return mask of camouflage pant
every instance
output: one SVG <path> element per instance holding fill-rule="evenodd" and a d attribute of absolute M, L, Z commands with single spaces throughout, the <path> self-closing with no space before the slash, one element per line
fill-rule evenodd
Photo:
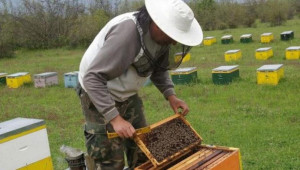
<path fill-rule="evenodd" d="M 126 154 L 127 162 L 130 169 L 132 169 L 139 163 L 146 161 L 146 158 L 142 152 L 138 148 L 135 143 L 132 139 L 123 139 L 119 138 L 107 139 L 107 132 L 114 132 L 112 125 L 109 123 L 105 122 L 103 115 L 99 113 L 89 98 L 88 94 L 83 90 L 79 90 L 79 95 L 84 116 L 86 121 L 85 125 L 84 134 L 85 135 L 87 152 L 92 159 L 94 159 L 96 170 L 104 170 L 111 169 L 116 170 L 124 168 L 124 153 Z M 143 111 L 143 104 L 141 100 L 138 95 L 134 95 L 124 102 L 120 103 L 116 101 L 116 107 L 123 118 L 132 124 L 135 129 L 147 126 L 145 119 Z"/>

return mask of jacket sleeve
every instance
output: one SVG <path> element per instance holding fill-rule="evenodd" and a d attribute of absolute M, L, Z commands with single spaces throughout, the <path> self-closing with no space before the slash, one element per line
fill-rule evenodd
<path fill-rule="evenodd" d="M 112 98 L 108 89 L 107 85 L 107 81 L 111 80 L 119 76 L 126 71 L 133 61 L 135 57 L 138 53 L 140 48 L 138 33 L 135 24 L 132 20 L 128 20 L 112 27 L 108 34 L 106 35 L 104 45 L 99 51 L 97 55 L 89 67 L 83 79 L 83 83 L 90 98 L 93 103 L 97 109 L 104 117 L 107 123 L 119 114 L 115 106 L 115 102 Z"/>

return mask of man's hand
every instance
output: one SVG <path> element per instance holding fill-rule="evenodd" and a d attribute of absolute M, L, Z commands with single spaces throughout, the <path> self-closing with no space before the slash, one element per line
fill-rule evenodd
<path fill-rule="evenodd" d="M 188 105 L 183 101 L 179 99 L 174 95 L 172 95 L 168 97 L 168 101 L 169 101 L 171 107 L 175 113 L 178 113 L 178 109 L 181 108 L 182 110 L 181 114 L 184 116 L 188 114 L 189 110 Z"/>
<path fill-rule="evenodd" d="M 135 130 L 133 126 L 127 121 L 123 119 L 119 114 L 118 116 L 117 116 L 110 121 L 110 122 L 113 127 L 113 128 L 118 135 L 123 138 L 129 138 L 133 137 L 134 133 L 135 135 Z"/>

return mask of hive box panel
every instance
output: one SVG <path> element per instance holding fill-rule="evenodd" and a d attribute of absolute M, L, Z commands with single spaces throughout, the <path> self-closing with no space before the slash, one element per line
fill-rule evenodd
<path fill-rule="evenodd" d="M 20 73 L 16 73 L 8 75 L 7 74 L 6 80 L 7 86 L 10 88 L 17 88 L 21 86 L 25 83 L 30 83 L 31 81 L 31 77 L 29 73 L 27 72 L 18 72 Z"/>
<path fill-rule="evenodd" d="M 287 60 L 292 60 L 299 59 L 300 57 L 300 46 L 292 46 L 287 48 L 285 53 L 286 53 L 285 55 Z"/>
<path fill-rule="evenodd" d="M 274 39 L 274 37 L 272 33 L 265 33 L 261 34 L 261 43 L 269 43 L 273 41 Z"/>
<path fill-rule="evenodd" d="M 180 62 L 181 59 L 182 61 L 182 63 L 189 61 L 191 57 L 190 53 L 187 53 L 182 60 L 182 52 L 178 53 L 176 53 L 175 56 L 175 60 L 174 58 L 175 62 L 176 63 Z"/>
<path fill-rule="evenodd" d="M 232 82 L 234 78 L 238 78 L 239 76 L 239 70 L 238 65 L 234 65 L 232 66 L 221 66 L 213 69 L 212 72 L 212 79 L 214 84 L 228 84 Z"/>
<path fill-rule="evenodd" d="M 170 72 L 172 80 L 174 84 L 188 84 L 194 82 L 196 82 L 197 78 L 197 71 L 196 67 L 188 67 L 184 68 L 179 68 L 175 70 Z"/>
<path fill-rule="evenodd" d="M 240 42 L 243 43 L 248 43 L 252 42 L 252 34 L 243 34 L 240 38 Z"/>
<path fill-rule="evenodd" d="M 242 56 L 241 51 L 240 49 L 236 49 L 234 50 L 230 50 L 226 51 L 224 57 L 225 55 L 225 60 L 226 62 L 235 61 L 239 60 L 241 57 Z"/>
<path fill-rule="evenodd" d="M 203 43 L 205 46 L 209 46 L 215 43 L 216 43 L 216 38 L 214 37 L 205 37 L 203 41 Z"/>
<path fill-rule="evenodd" d="M 265 48 L 261 48 L 257 49 L 255 55 L 256 59 L 261 60 L 266 60 L 272 57 L 273 57 L 273 52 L 272 47 L 263 47 Z"/>
<path fill-rule="evenodd" d="M 233 36 L 231 35 L 225 35 L 221 37 L 221 43 L 224 44 L 228 44 L 233 43 Z"/>
<path fill-rule="evenodd" d="M 57 85 L 58 83 L 57 73 L 55 72 L 44 72 L 46 73 L 35 74 L 34 77 L 34 85 L 37 89 L 39 87 L 44 87 L 53 85 Z"/>
<path fill-rule="evenodd" d="M 276 85 L 278 84 L 280 79 L 283 78 L 284 75 L 283 64 L 274 64 L 270 65 L 264 65 L 261 67 L 257 69 L 257 84 L 265 84 Z"/>
<path fill-rule="evenodd" d="M 0 85 L 6 85 L 6 79 L 7 73 L 0 73 Z"/>
<path fill-rule="evenodd" d="M 45 123 L 43 120 L 38 119 L 17 118 L 0 123 L 0 155 L 6 155 L 0 158 L 1 169 L 10 170 L 22 169 L 31 170 L 41 169 L 46 170 L 53 170 L 52 162 L 50 154 L 50 150 L 49 145 Z"/>
<path fill-rule="evenodd" d="M 285 31 L 280 34 L 281 40 L 285 41 L 290 40 L 294 38 L 294 32 L 292 31 Z"/>
<path fill-rule="evenodd" d="M 238 170 L 242 169 L 240 153 L 238 148 L 232 148 L 216 146 L 201 145 L 202 138 L 197 133 L 185 119 L 185 118 L 178 114 L 169 117 L 150 126 L 152 132 L 144 134 L 138 134 L 134 139 L 137 144 L 150 160 L 135 168 L 135 170 L 155 170 L 168 169 L 172 170 L 191 169 L 216 169 L 222 170 L 227 169 L 234 170 Z M 154 153 L 163 153 L 173 150 L 174 152 L 160 159 L 156 157 Z M 178 148 L 178 144 L 183 148 L 175 151 L 174 148 Z M 173 123 L 177 127 L 169 127 L 170 123 Z M 191 141 L 191 136 L 196 140 Z M 180 123 L 186 126 L 179 126 Z"/>
<path fill-rule="evenodd" d="M 64 79 L 65 87 L 68 88 L 76 88 L 78 84 L 78 71 L 74 71 L 74 72 L 65 73 L 64 75 Z"/>

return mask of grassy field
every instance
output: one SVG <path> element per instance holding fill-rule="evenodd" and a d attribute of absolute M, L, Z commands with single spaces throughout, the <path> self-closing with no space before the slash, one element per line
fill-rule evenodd
<path fill-rule="evenodd" d="M 203 143 L 208 144 L 235 147 L 240 148 L 242 156 L 243 169 L 299 169 L 300 163 L 300 60 L 284 60 L 285 49 L 290 46 L 300 46 L 300 19 L 288 21 L 284 26 L 276 27 L 268 27 L 261 23 L 255 28 L 243 28 L 219 31 L 204 32 L 204 36 L 216 36 L 218 43 L 211 46 L 201 46 L 193 48 L 191 52 L 191 60 L 182 66 L 196 66 L 198 70 L 198 83 L 190 85 L 176 85 L 177 95 L 189 105 L 190 109 L 187 119 L 204 140 Z M 78 70 L 78 66 L 85 49 L 70 50 L 66 49 L 53 49 L 51 50 L 39 50 L 35 51 L 19 50 L 15 58 L 5 59 L 0 59 L 0 72 L 12 73 L 25 71 L 34 74 L 49 71 L 57 71 L 59 76 L 59 85 L 48 88 L 37 89 L 31 84 L 15 89 L 10 89 L 5 86 L 0 86 L 0 122 L 17 117 L 36 118 L 46 120 L 52 157 L 55 170 L 60 170 L 68 168 L 63 156 L 59 149 L 62 145 L 66 145 L 85 150 L 82 128 L 84 122 L 79 101 L 74 90 L 64 88 L 63 73 Z M 146 115 L 149 125 L 173 114 L 167 103 L 153 85 L 142 89 L 139 94 L 144 100 Z M 256 85 L 256 69 L 265 64 L 284 64 L 285 77 L 277 86 L 263 85 Z M 211 77 L 211 69 L 223 65 L 231 65 L 236 64 L 240 66 L 240 78 L 229 85 L 213 85 Z M 274 57 L 265 61 L 255 60 L 255 49 L 268 46 L 273 47 Z M 242 59 L 236 62 L 224 63 L 224 52 L 232 49 L 242 49 Z M 260 34 L 272 31 L 276 40 L 270 44 L 260 44 Z M 295 39 L 286 42 L 280 41 L 280 33 L 292 29 L 295 33 Z M 253 34 L 254 42 L 247 44 L 239 44 L 239 36 L 247 33 Z M 229 45 L 220 44 L 220 37 L 226 34 L 232 34 L 235 42 Z"/>

